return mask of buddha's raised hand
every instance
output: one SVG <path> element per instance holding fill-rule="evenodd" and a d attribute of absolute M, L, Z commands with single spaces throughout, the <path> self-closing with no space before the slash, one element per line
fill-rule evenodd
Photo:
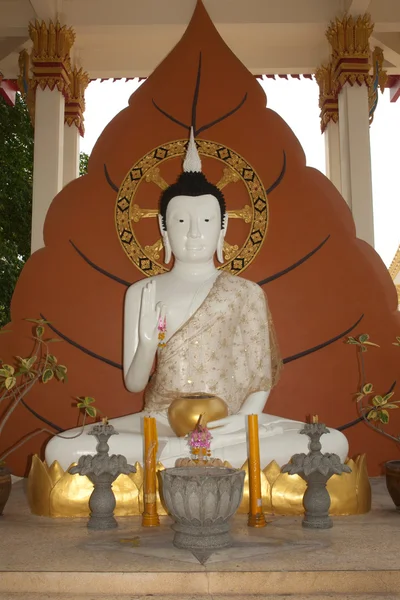
<path fill-rule="evenodd" d="M 166 309 L 165 305 L 160 302 L 156 303 L 156 283 L 153 279 L 143 288 L 141 298 L 139 321 L 139 345 L 148 348 L 155 353 L 158 345 L 159 323 L 165 320 Z"/>

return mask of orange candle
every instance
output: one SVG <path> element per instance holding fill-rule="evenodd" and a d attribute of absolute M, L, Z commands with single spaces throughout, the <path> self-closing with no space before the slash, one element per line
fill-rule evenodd
<path fill-rule="evenodd" d="M 259 436 L 258 433 L 258 415 L 248 415 L 248 434 L 249 456 L 249 494 L 250 508 L 248 518 L 248 526 L 261 528 L 266 526 L 266 522 L 262 507 L 261 483 L 260 466 Z"/>
<path fill-rule="evenodd" d="M 158 443 L 157 435 L 156 422 L 155 418 L 149 417 L 144 417 L 144 509 L 142 517 L 142 526 L 147 527 L 152 527 L 160 525 L 159 516 L 157 512 L 156 495 L 157 490 L 156 479 L 156 467 Z"/>

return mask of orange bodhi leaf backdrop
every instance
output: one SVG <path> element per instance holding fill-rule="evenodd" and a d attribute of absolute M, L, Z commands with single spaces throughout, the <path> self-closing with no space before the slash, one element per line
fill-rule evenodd
<path fill-rule="evenodd" d="M 74 396 L 93 395 L 104 414 L 113 417 L 141 410 L 142 398 L 125 390 L 121 370 L 122 357 L 123 303 L 127 285 L 145 276 L 133 263 L 129 230 L 120 242 L 116 224 L 116 204 L 122 182 L 141 158 L 173 141 L 187 139 L 192 116 L 193 97 L 196 93 L 196 126 L 198 140 L 208 140 L 233 151 L 255 171 L 254 179 L 245 183 L 246 173 L 238 183 L 228 183 L 224 189 L 228 210 L 237 210 L 249 204 L 249 189 L 257 196 L 257 175 L 267 194 L 267 234 L 255 232 L 251 244 L 259 251 L 242 275 L 260 283 L 267 292 L 285 365 L 280 382 L 266 404 L 269 413 L 302 420 L 311 413 L 335 428 L 358 418 L 353 397 L 361 381 L 354 347 L 343 343 L 347 331 L 355 336 L 367 331 L 381 349 L 372 348 L 365 354 L 367 377 L 381 393 L 387 391 L 399 375 L 400 354 L 392 343 L 400 332 L 396 292 L 386 268 L 372 248 L 355 237 L 355 229 L 349 209 L 331 182 L 316 170 L 305 167 L 305 155 L 291 130 L 277 114 L 266 108 L 265 94 L 255 79 L 224 44 L 200 1 L 184 37 L 142 86 L 132 96 L 128 106 L 105 128 L 90 157 L 88 174 L 71 183 L 58 194 L 50 207 L 45 224 L 45 247 L 32 255 L 20 276 L 12 302 L 12 334 L 0 338 L 0 356 L 9 362 L 14 355 L 26 355 L 31 351 L 30 326 L 23 318 L 44 316 L 64 342 L 57 345 L 58 360 L 68 366 L 69 383 L 38 385 L 26 399 L 27 405 L 42 417 L 63 429 L 76 425 L 77 413 L 72 407 Z M 395 447 L 361 423 L 346 430 L 353 454 L 367 450 L 370 472 L 377 473 L 383 460 L 394 457 Z M 13 414 L 1 440 L 1 447 L 9 447 L 27 433 L 41 427 L 41 421 L 22 405 Z M 8 459 L 15 473 L 26 473 L 29 455 L 44 448 L 46 435 L 32 439 Z M 140 180 L 134 200 L 141 209 L 156 209 L 160 191 L 156 184 Z M 156 219 L 144 218 L 134 225 L 134 233 L 142 247 L 157 242 Z M 230 220 L 227 242 L 242 247 L 251 229 L 241 218 Z M 161 177 L 171 184 L 181 170 L 181 157 L 160 161 Z M 223 178 L 224 162 L 203 156 L 203 170 L 213 183 Z M 260 204 L 256 216 L 261 221 L 266 209 Z M 124 216 L 127 229 L 133 224 Z M 150 264 L 142 261 L 143 270 Z"/>

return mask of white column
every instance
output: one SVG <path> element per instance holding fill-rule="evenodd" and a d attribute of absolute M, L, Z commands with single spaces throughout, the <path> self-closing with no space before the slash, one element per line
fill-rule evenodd
<path fill-rule="evenodd" d="M 352 86 L 346 83 L 338 97 L 339 113 L 340 159 L 341 165 L 341 192 L 352 212 L 356 227 L 357 237 L 364 240 L 374 247 L 374 230 L 373 205 L 369 121 L 368 88 L 364 84 L 360 86 L 356 84 Z"/>
<path fill-rule="evenodd" d="M 63 172 L 63 185 L 64 187 L 70 182 L 79 176 L 79 165 L 80 143 L 80 134 L 78 129 L 73 123 L 70 127 L 66 122 L 64 128 L 64 149 Z"/>
<path fill-rule="evenodd" d="M 340 153 L 339 130 L 339 125 L 333 121 L 329 121 L 324 132 L 325 144 L 326 175 L 339 191 L 341 193 L 341 172 Z"/>
<path fill-rule="evenodd" d="M 36 90 L 35 114 L 34 151 L 33 187 L 32 218 L 31 253 L 44 246 L 43 235 L 44 221 L 49 207 L 53 199 L 62 188 L 62 182 L 64 135 L 64 110 L 65 102 L 64 97 L 56 88 L 52 91 L 48 88 L 42 89 L 38 86 Z"/>

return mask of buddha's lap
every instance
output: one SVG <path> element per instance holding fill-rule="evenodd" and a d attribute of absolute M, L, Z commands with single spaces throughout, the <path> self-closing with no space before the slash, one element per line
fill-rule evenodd
<path fill-rule="evenodd" d="M 299 435 L 300 423 L 297 428 L 284 429 L 274 434 L 266 428 L 261 425 L 259 439 L 261 464 L 263 468 L 274 459 L 280 466 L 288 461 L 293 454 L 304 452 L 308 453 L 309 439 L 306 435 Z M 49 465 L 55 460 L 59 461 L 62 467 L 66 469 L 82 455 L 95 453 L 96 442 L 92 436 L 82 435 L 78 437 L 68 439 L 56 435 L 46 446 L 46 460 Z M 232 434 L 213 434 L 212 450 L 215 456 L 228 461 L 235 467 L 240 467 L 246 460 L 248 456 L 246 433 L 243 431 Z M 118 435 L 112 436 L 109 441 L 110 453 L 125 455 L 129 462 L 143 462 L 143 437 L 142 432 L 120 431 Z M 159 435 L 159 459 L 168 467 L 173 466 L 175 458 L 187 456 L 189 452 L 186 439 L 173 436 Z M 346 437 L 336 430 L 330 430 L 330 434 L 321 437 L 322 452 L 330 452 L 338 454 L 343 461 L 346 457 L 348 452 L 348 445 Z M 73 429 L 65 433 L 72 435 Z"/>

